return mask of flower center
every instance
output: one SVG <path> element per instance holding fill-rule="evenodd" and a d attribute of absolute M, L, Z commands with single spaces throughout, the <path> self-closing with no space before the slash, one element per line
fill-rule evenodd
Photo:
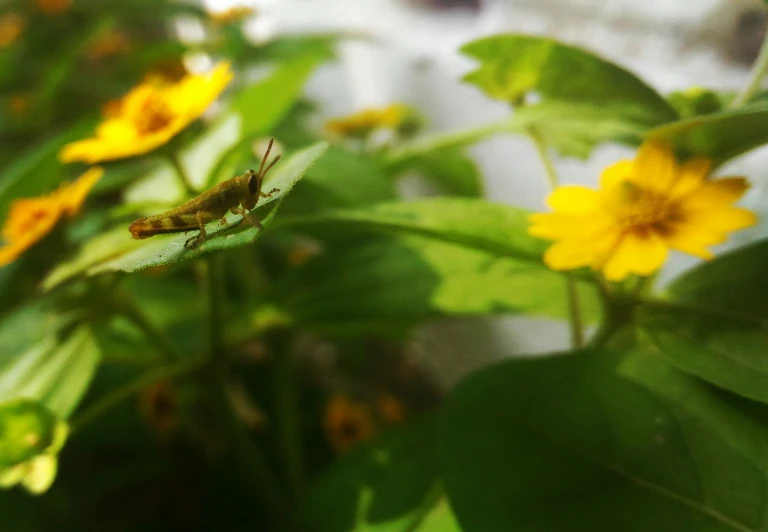
<path fill-rule="evenodd" d="M 157 132 L 167 127 L 173 119 L 173 114 L 161 94 L 155 93 L 151 93 L 146 96 L 135 111 L 132 120 L 139 134 L 144 135 Z"/>
<path fill-rule="evenodd" d="M 680 218 L 677 202 L 671 202 L 667 196 L 643 188 L 629 182 L 624 182 L 621 186 L 622 201 L 617 205 L 616 214 L 619 222 L 626 230 L 644 234 L 651 232 L 663 234 L 669 232 L 671 224 Z"/>

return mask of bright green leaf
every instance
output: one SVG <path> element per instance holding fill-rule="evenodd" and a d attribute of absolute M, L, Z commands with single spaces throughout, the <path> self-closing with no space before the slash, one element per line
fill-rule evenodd
<path fill-rule="evenodd" d="M 498 35 L 477 40 L 462 46 L 462 52 L 480 62 L 480 67 L 466 76 L 465 80 L 475 84 L 490 96 L 511 103 L 532 92 L 538 93 L 544 100 L 549 99 L 611 107 L 620 106 L 632 111 L 636 117 L 644 116 L 648 124 L 659 124 L 675 119 L 677 115 L 663 97 L 632 73 L 587 51 L 560 43 L 550 38 L 524 35 Z"/>
<path fill-rule="evenodd" d="M 620 530 L 626 532 L 672 532 L 757 531 L 765 529 L 768 510 L 763 492 L 767 481 L 764 464 L 756 465 L 727 439 L 677 405 L 671 405 L 614 372 L 613 353 L 583 351 L 547 357 L 504 362 L 471 375 L 453 391 L 445 407 L 438 430 L 438 451 L 441 477 L 460 524 L 466 530 L 498 531 L 523 530 L 530 532 Z"/>
<path fill-rule="evenodd" d="M 698 155 L 709 157 L 719 164 L 768 143 L 768 106 L 755 104 L 738 110 L 728 110 L 716 113 L 689 118 L 663 125 L 649 131 L 647 137 L 661 139 L 671 142 L 683 156 Z"/>
<path fill-rule="evenodd" d="M 20 398 L 36 399 L 62 419 L 67 419 L 79 402 L 87 389 L 101 356 L 100 350 L 88 326 L 79 326 L 61 342 L 52 332 L 25 349 L 14 353 L 4 353 L 0 361 L 0 402 Z"/>
<path fill-rule="evenodd" d="M 244 220 L 237 228 L 220 226 L 218 221 L 213 221 L 206 228 L 210 237 L 202 245 L 195 249 L 184 248 L 184 243 L 191 237 L 182 233 L 156 236 L 142 240 L 133 240 L 127 228 L 114 229 L 86 244 L 79 255 L 69 262 L 62 264 L 53 271 L 43 285 L 48 289 L 78 274 L 92 275 L 107 271 L 135 271 L 154 266 L 166 265 L 188 260 L 210 252 L 244 246 L 253 243 L 262 233 Z M 277 211 L 277 201 L 285 197 L 310 166 L 327 151 L 328 144 L 321 142 L 295 153 L 281 161 L 268 175 L 263 189 L 279 188 L 281 192 L 260 200 L 254 213 L 268 206 L 270 212 L 260 220 L 264 228 L 271 224 Z M 227 219 L 231 227 L 242 221 L 242 216 L 229 214 Z"/>
<path fill-rule="evenodd" d="M 455 148 L 449 148 L 429 152 L 420 157 L 409 160 L 409 164 L 407 168 L 398 167 L 398 172 L 413 170 L 425 178 L 439 190 L 442 194 L 450 196 L 483 197 L 484 184 L 480 172 L 475 162 L 460 150 Z"/>
<path fill-rule="evenodd" d="M 0 403 L 0 470 L 15 465 L 30 459 L 42 453 L 55 441 L 56 426 L 59 421 L 55 414 L 38 402 L 28 399 L 17 399 Z"/>

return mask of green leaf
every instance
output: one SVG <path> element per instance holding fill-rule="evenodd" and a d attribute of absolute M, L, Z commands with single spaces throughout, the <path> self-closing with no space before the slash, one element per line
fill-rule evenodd
<path fill-rule="evenodd" d="M 524 530 L 529 532 L 619 530 L 629 532 L 673 532 L 756 531 L 765 529 L 768 510 L 763 492 L 767 480 L 764 463 L 758 466 L 721 435 L 684 410 L 657 397 L 632 382 L 616 375 L 611 353 L 584 351 L 539 358 L 508 361 L 475 373 L 457 387 L 448 400 L 438 426 L 438 453 L 441 475 L 457 518 L 465 530 L 499 531 Z"/>
<path fill-rule="evenodd" d="M 43 453 L 55 441 L 56 426 L 59 421 L 55 414 L 38 402 L 27 399 L 17 399 L 0 403 L 0 470 L 24 462 Z"/>
<path fill-rule="evenodd" d="M 409 166 L 405 168 L 398 168 L 398 172 L 405 170 L 414 170 L 439 189 L 441 193 L 451 196 L 482 197 L 484 186 L 479 169 L 473 160 L 459 149 L 449 148 L 429 152 L 420 157 L 409 160 Z"/>
<path fill-rule="evenodd" d="M 756 104 L 737 110 L 728 110 L 681 120 L 660 126 L 647 132 L 647 137 L 670 141 L 682 156 L 698 155 L 710 157 L 718 165 L 730 159 L 768 143 L 768 104 Z"/>
<path fill-rule="evenodd" d="M 370 330 L 390 330 L 398 326 L 408 326 L 419 320 L 448 315 L 476 315 L 523 312 L 535 315 L 559 318 L 567 317 L 565 277 L 530 262 L 507 258 L 459 245 L 427 237 L 411 235 L 397 237 L 371 236 L 353 241 L 327 244 L 321 254 L 287 274 L 277 285 L 275 291 L 278 304 L 301 326 L 331 332 Z M 599 306 L 593 285 L 584 283 L 578 286 L 587 322 L 595 320 L 599 314 Z"/>
<path fill-rule="evenodd" d="M 392 181 L 374 158 L 362 156 L 338 147 L 331 147 L 309 170 L 282 207 L 282 215 L 314 213 L 342 207 L 361 207 L 387 201 L 395 200 L 397 196 Z"/>
<path fill-rule="evenodd" d="M 68 279 L 80 274 L 91 275 L 107 271 L 135 271 L 154 266 L 166 265 L 189 260 L 210 252 L 250 245 L 263 233 L 244 221 L 238 228 L 221 227 L 218 221 L 213 221 L 206 228 L 210 237 L 196 249 L 188 249 L 183 246 L 190 236 L 183 234 L 158 235 L 145 240 L 133 240 L 127 228 L 116 228 L 86 244 L 73 260 L 57 266 L 44 282 L 44 288 L 49 289 Z M 329 144 L 321 142 L 297 152 L 282 160 L 269 174 L 264 186 L 266 190 L 276 187 L 280 192 L 259 201 L 254 212 L 268 206 L 269 212 L 260 222 L 267 228 L 273 221 L 280 200 L 286 196 L 308 168 L 325 153 Z M 226 218 L 232 227 L 242 220 L 242 216 L 229 214 Z"/>
<path fill-rule="evenodd" d="M 432 420 L 428 418 L 412 422 L 402 427 L 391 430 L 375 440 L 361 445 L 340 458 L 330 469 L 317 480 L 308 494 L 300 503 L 294 518 L 293 529 L 323 532 L 383 532 L 409 530 L 453 530 L 449 528 L 424 528 L 426 518 L 449 520 L 441 515 L 446 510 L 440 508 L 439 492 L 432 436 L 433 426 Z"/>
<path fill-rule="evenodd" d="M 61 419 L 67 419 L 82 398 L 92 378 L 101 356 L 99 348 L 88 326 L 79 326 L 61 341 L 51 332 L 24 350 L 13 353 L 4 352 L 0 361 L 0 402 L 20 398 L 37 399 Z"/>
<path fill-rule="evenodd" d="M 524 35 L 498 35 L 473 41 L 462 47 L 461 52 L 480 61 L 480 67 L 463 78 L 476 85 L 490 96 L 511 103 L 533 92 L 538 93 L 544 100 L 548 99 L 612 107 L 621 106 L 632 111 L 636 117 L 644 117 L 648 124 L 660 124 L 674 119 L 678 116 L 664 98 L 632 73 L 589 52 L 563 44 L 549 38 Z"/>
<path fill-rule="evenodd" d="M 727 254 L 693 269 L 671 284 L 668 290 L 669 300 L 646 304 L 639 311 L 639 323 L 655 347 L 677 367 L 721 387 L 750 398 L 768 403 L 768 360 L 764 355 L 768 347 L 768 304 L 763 296 L 768 288 L 768 279 L 765 274 L 764 265 L 768 259 L 768 241 L 763 241 Z"/>

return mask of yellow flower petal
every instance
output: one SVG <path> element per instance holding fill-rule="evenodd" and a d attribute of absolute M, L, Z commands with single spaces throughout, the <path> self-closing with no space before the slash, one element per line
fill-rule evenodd
<path fill-rule="evenodd" d="M 62 186 L 57 193 L 58 194 L 62 212 L 69 216 L 73 216 L 79 211 L 82 204 L 90 191 L 96 183 L 100 180 L 104 173 L 103 167 L 95 167 L 89 169 L 84 173 L 72 184 Z"/>
<path fill-rule="evenodd" d="M 632 173 L 632 181 L 636 184 L 641 185 L 660 193 L 668 193 L 674 185 L 679 172 L 679 168 L 671 148 L 668 144 L 657 140 L 645 141 L 640 147 L 633 164 Z"/>
<path fill-rule="evenodd" d="M 699 187 L 688 194 L 685 199 L 685 205 L 688 210 L 695 210 L 697 209 L 706 210 L 730 205 L 739 200 L 749 188 L 749 184 L 745 177 L 729 177 L 705 182 Z"/>
<path fill-rule="evenodd" d="M 666 259 L 668 251 L 664 241 L 657 235 L 650 232 L 644 235 L 629 232 L 623 236 L 602 268 L 605 278 L 611 281 L 619 281 L 631 274 L 648 275 L 658 270 L 663 264 Z"/>
<path fill-rule="evenodd" d="M 206 75 L 188 75 L 175 84 L 150 82 L 145 82 L 128 92 L 118 104 L 110 106 L 107 119 L 97 127 L 94 137 L 67 144 L 58 155 L 62 162 L 81 161 L 91 163 L 125 158 L 146 153 L 165 144 L 201 115 L 220 94 L 233 78 L 229 62 L 222 62 Z"/>
<path fill-rule="evenodd" d="M 633 161 L 629 160 L 624 160 L 616 163 L 605 168 L 600 177 L 600 187 L 603 189 L 616 187 L 631 178 L 633 167 Z"/>
<path fill-rule="evenodd" d="M 679 175 L 669 191 L 670 196 L 679 198 L 690 193 L 704 183 L 709 173 L 711 167 L 711 163 L 708 159 L 702 158 L 696 158 L 688 161 L 681 166 Z"/>
<path fill-rule="evenodd" d="M 585 186 L 575 185 L 560 186 L 551 193 L 547 200 L 548 206 L 554 210 L 564 213 L 572 213 L 577 214 L 593 212 L 598 209 L 599 197 L 598 192 Z"/>

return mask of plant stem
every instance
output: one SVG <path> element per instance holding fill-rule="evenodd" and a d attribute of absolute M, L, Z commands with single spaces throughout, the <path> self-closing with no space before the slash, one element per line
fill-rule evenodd
<path fill-rule="evenodd" d="M 168 151 L 167 153 L 169 161 L 173 167 L 178 179 L 184 190 L 186 195 L 190 197 L 198 194 L 194 187 L 192 185 L 188 175 L 177 153 L 173 151 Z"/>
<path fill-rule="evenodd" d="M 178 360 L 182 358 L 168 338 L 160 331 L 156 328 L 140 309 L 126 295 L 118 296 L 118 301 L 115 305 L 115 309 L 139 328 L 149 341 L 159 348 L 165 361 Z"/>
<path fill-rule="evenodd" d="M 530 126 L 527 130 L 529 136 L 532 140 L 541 161 L 544 167 L 548 182 L 551 190 L 554 190 L 558 185 L 558 180 L 555 168 L 547 151 L 546 145 L 537 130 Z"/>
<path fill-rule="evenodd" d="M 96 419 L 121 402 L 157 382 L 188 374 L 200 368 L 204 362 L 202 358 L 189 359 L 159 367 L 149 371 L 143 375 L 113 390 L 81 413 L 70 423 L 73 431 L 79 430 Z"/>
<path fill-rule="evenodd" d="M 292 495 L 296 499 L 304 489 L 304 466 L 303 462 L 299 388 L 297 378 L 297 373 L 293 358 L 288 348 L 289 335 L 286 330 L 276 329 L 267 334 L 267 338 L 274 351 L 273 362 L 273 380 L 275 388 L 275 424 L 279 446 Z"/>
<path fill-rule="evenodd" d="M 566 274 L 566 280 L 567 300 L 570 320 L 569 321 L 572 347 L 575 349 L 583 348 L 584 344 L 583 325 L 576 280 L 572 274 Z"/>
<path fill-rule="evenodd" d="M 736 109 L 746 104 L 759 89 L 762 81 L 768 71 L 768 33 L 767 33 L 762 44 L 758 57 L 753 65 L 748 84 L 744 88 L 735 98 L 730 105 L 730 109 Z"/>
<path fill-rule="evenodd" d="M 579 298 L 576 283 L 574 275 L 568 274 L 565 279 L 566 283 L 567 302 L 569 311 L 569 321 L 571 337 L 571 345 L 575 350 L 584 346 L 583 328 Z M 533 142 L 544 168 L 551 191 L 558 186 L 558 179 L 557 174 L 551 159 L 547 151 L 546 145 L 538 132 L 530 126 L 527 130 L 529 136 Z"/>

